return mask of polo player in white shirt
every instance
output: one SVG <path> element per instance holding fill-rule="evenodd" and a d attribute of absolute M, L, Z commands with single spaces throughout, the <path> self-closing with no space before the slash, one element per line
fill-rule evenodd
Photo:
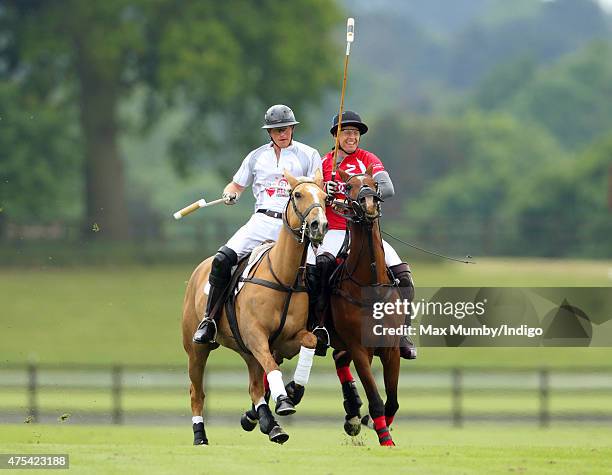
<path fill-rule="evenodd" d="M 274 105 L 267 110 L 262 128 L 267 130 L 271 141 L 249 153 L 229 184 L 224 188 L 223 197 L 226 205 L 233 205 L 247 186 L 252 185 L 253 193 L 256 200 L 255 212 L 246 224 L 240 228 L 216 254 L 213 261 L 209 278 L 210 287 L 205 314 L 194 335 L 193 342 L 202 344 L 215 342 L 220 305 L 219 301 L 231 277 L 231 269 L 239 259 L 251 252 L 256 246 L 267 240 L 276 241 L 283 225 L 282 214 L 288 202 L 287 182 L 282 172 L 285 168 L 294 176 L 314 177 L 316 170 L 321 168 L 321 158 L 317 150 L 293 139 L 294 126 L 299 124 L 290 108 L 284 105 Z"/>

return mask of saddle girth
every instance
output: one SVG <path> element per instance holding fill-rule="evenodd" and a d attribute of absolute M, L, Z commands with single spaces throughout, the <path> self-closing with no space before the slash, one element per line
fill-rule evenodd
<path fill-rule="evenodd" d="M 307 250 L 307 246 L 305 246 L 301 261 L 301 265 L 298 270 L 292 286 L 286 286 L 280 281 L 274 272 L 271 263 L 269 255 L 270 249 L 267 250 L 253 270 L 253 275 L 266 257 L 269 268 L 276 282 L 269 281 L 255 277 L 241 277 L 248 261 L 248 257 L 244 259 L 239 263 L 235 273 L 232 278 L 229 288 L 233 290 L 239 281 L 267 287 L 280 292 L 285 292 L 286 294 L 279 326 L 269 338 L 269 345 L 271 346 L 281 333 L 284 327 L 293 292 L 306 292 L 307 289 L 303 283 L 304 261 Z M 234 338 L 241 351 L 247 354 L 252 354 L 241 337 L 235 309 L 235 301 L 238 296 L 230 290 L 230 294 L 226 302 L 226 310 L 228 322 Z"/>

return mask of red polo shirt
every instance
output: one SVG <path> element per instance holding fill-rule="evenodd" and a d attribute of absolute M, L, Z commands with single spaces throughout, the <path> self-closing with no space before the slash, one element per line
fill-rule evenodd
<path fill-rule="evenodd" d="M 358 148 L 355 152 L 347 156 L 339 163 L 337 168 L 343 170 L 352 175 L 365 173 L 368 166 L 372 165 L 372 174 L 374 175 L 385 170 L 383 165 L 379 158 L 374 154 L 365 150 Z M 329 229 L 346 230 L 346 220 L 332 211 L 331 206 L 326 206 L 326 214 L 328 221 Z M 333 150 L 325 156 L 322 163 L 323 181 L 330 181 L 332 176 L 333 160 Z M 346 198 L 344 194 L 345 189 L 345 185 L 338 174 L 336 174 L 335 181 L 339 184 L 338 191 L 335 195 L 336 199 L 342 200 Z"/>

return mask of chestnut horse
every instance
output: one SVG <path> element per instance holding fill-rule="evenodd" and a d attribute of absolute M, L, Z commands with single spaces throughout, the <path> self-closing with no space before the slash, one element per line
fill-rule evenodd
<path fill-rule="evenodd" d="M 373 346 L 372 342 L 364 341 L 364 331 L 372 330 L 372 299 L 384 302 L 401 298 L 394 279 L 386 267 L 379 222 L 381 200 L 376 191 L 376 181 L 371 177 L 372 170 L 369 166 L 365 173 L 351 176 L 342 170 L 337 170 L 346 185 L 346 201 L 343 205 L 350 239 L 348 256 L 332 278 L 334 285 L 330 303 L 333 325 L 331 342 L 337 369 L 342 385 L 346 415 L 345 430 L 349 435 L 356 435 L 361 429 L 361 418 L 359 411 L 361 404 L 355 384 L 348 368 L 352 359 L 366 393 L 369 405 L 369 413 L 378 435 L 380 445 L 387 446 L 395 445 L 388 430 L 399 407 L 397 396 L 400 362 L 398 337 L 375 343 L 383 346 Z M 371 367 L 373 356 L 378 356 L 382 362 L 387 400 L 383 405 Z"/>
<path fill-rule="evenodd" d="M 264 373 L 276 405 L 275 412 L 280 415 L 292 414 L 308 379 L 317 338 L 306 330 L 308 299 L 305 289 L 299 287 L 299 276 L 304 270 L 305 250 L 309 240 L 315 245 L 320 244 L 327 229 L 325 210 L 326 195 L 322 190 L 322 177 L 319 169 L 314 180 L 294 177 L 285 170 L 284 174 L 290 186 L 289 199 L 283 214 L 283 226 L 277 241 L 248 277 L 235 300 L 236 320 L 242 342 L 235 338 L 225 308 L 220 319 L 216 341 L 220 344 L 237 352 L 245 360 L 249 373 L 249 392 L 253 406 L 252 417 L 259 420 L 261 430 L 273 442 L 284 443 L 289 437 L 275 420 L 264 398 Z M 193 344 L 192 337 L 206 306 L 207 297 L 204 292 L 212 262 L 211 257 L 201 263 L 194 271 L 188 283 L 184 300 L 182 325 L 183 345 L 189 359 L 190 394 L 195 445 L 208 444 L 203 419 L 204 398 L 203 375 L 208 356 L 215 344 Z M 299 352 L 300 356 L 293 381 L 285 388 L 279 366 L 283 358 L 291 358 Z"/>

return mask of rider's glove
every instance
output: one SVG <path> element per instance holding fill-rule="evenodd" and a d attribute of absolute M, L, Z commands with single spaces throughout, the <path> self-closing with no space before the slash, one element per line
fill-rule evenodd
<path fill-rule="evenodd" d="M 338 190 L 338 183 L 330 180 L 324 183 L 324 190 L 329 197 L 330 195 L 333 199 L 333 197 L 336 193 Z"/>
<path fill-rule="evenodd" d="M 223 200 L 226 205 L 232 205 L 236 203 L 237 199 L 237 194 L 234 192 L 224 192 L 222 196 Z"/>

